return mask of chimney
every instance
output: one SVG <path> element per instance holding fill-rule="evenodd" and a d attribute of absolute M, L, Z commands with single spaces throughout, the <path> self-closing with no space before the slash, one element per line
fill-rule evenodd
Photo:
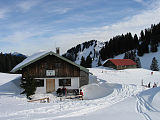
<path fill-rule="evenodd" d="M 58 46 L 56 49 L 56 54 L 59 54 L 60 56 L 60 48 Z"/>

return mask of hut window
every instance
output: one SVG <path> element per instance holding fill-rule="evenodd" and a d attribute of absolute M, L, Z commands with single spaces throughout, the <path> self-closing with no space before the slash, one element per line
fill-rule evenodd
<path fill-rule="evenodd" d="M 59 86 L 71 86 L 71 79 L 59 79 Z"/>
<path fill-rule="evenodd" d="M 36 86 L 39 87 L 44 87 L 44 80 L 42 79 L 36 79 Z"/>

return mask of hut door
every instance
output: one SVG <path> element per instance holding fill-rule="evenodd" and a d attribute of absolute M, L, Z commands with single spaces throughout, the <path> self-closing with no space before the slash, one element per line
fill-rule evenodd
<path fill-rule="evenodd" d="M 47 92 L 51 92 L 55 91 L 55 79 L 46 79 L 46 90 Z"/>

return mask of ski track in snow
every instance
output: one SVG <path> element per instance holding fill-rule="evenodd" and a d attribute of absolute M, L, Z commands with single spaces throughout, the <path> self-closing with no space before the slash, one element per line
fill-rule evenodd
<path fill-rule="evenodd" d="M 137 98 L 136 107 L 137 112 L 141 114 L 145 119 L 146 120 L 152 120 L 151 116 L 145 111 L 158 112 L 160 112 L 152 106 L 149 104 L 151 103 L 149 103 L 142 97 L 138 94 L 137 93 L 136 98 Z"/>
<path fill-rule="evenodd" d="M 147 120 L 151 120 L 150 116 L 146 113 L 145 112 L 144 108 L 145 110 L 145 103 L 146 103 L 143 98 L 137 95 L 136 97 L 137 97 L 136 107 L 138 112 L 138 113 L 142 114 L 143 117 Z M 147 106 L 148 106 L 148 105 L 147 104 Z"/>
<path fill-rule="evenodd" d="M 53 95 L 49 94 L 48 95 L 52 101 L 49 103 L 37 103 L 39 102 L 32 103 L 28 103 L 25 97 L 24 97 L 14 92 L 19 91 L 16 86 L 12 82 L 7 78 L 2 79 L 0 89 L 0 120 L 43 120 L 64 119 L 72 117 L 80 117 L 96 111 L 100 111 L 104 108 L 106 109 L 119 104 L 128 98 L 134 98 L 135 106 L 131 107 L 136 114 L 135 115 L 141 116 L 146 120 L 159 120 L 159 95 L 160 89 L 147 89 L 141 86 L 140 87 L 141 82 L 141 78 L 143 78 L 145 84 L 151 81 L 159 84 L 159 72 L 154 72 L 154 75 L 150 76 L 150 71 L 141 69 L 125 70 L 121 71 L 109 70 L 98 68 L 100 69 L 94 69 L 95 74 L 98 78 L 97 85 L 105 88 L 111 91 L 109 95 L 97 99 L 87 100 L 74 100 L 64 99 L 61 101 Z M 36 98 L 41 97 L 45 97 L 42 95 L 34 97 Z M 11 91 L 14 87 L 15 91 Z"/>
<path fill-rule="evenodd" d="M 30 118 L 37 120 L 41 119 L 42 120 L 46 120 L 62 118 L 70 117 L 74 116 L 78 116 L 92 112 L 93 112 L 100 109 L 111 106 L 112 105 L 124 100 L 126 98 L 133 96 L 134 96 L 142 89 L 137 89 L 137 86 L 131 85 L 122 85 L 122 88 L 120 89 L 115 89 L 112 94 L 109 94 L 111 95 L 99 99 L 91 100 L 76 101 L 66 100 L 57 103 L 53 103 L 50 105 L 45 107 L 41 107 L 37 108 L 29 109 L 31 107 L 27 106 L 30 104 L 24 104 L 25 110 L 17 111 L 14 112 L 16 113 L 8 113 L 2 114 L 0 115 L 0 119 L 8 119 L 13 120 L 26 119 L 26 115 L 28 120 Z M 138 111 L 141 112 L 140 100 L 139 102 L 138 100 Z M 50 116 L 48 117 L 46 119 L 46 116 Z M 35 116 L 35 113 L 36 114 L 38 115 Z M 41 116 L 39 119 L 39 115 Z M 151 120 L 149 119 L 148 119 L 146 120 Z M 34 114 L 34 117 L 33 115 Z"/>

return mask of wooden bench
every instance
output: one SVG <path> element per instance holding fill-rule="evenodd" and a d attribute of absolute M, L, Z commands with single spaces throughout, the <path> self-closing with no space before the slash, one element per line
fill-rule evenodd
<path fill-rule="evenodd" d="M 49 102 L 49 97 L 45 97 L 47 98 L 36 99 L 34 100 L 30 100 L 27 102 L 31 102 L 40 101 L 42 103 L 47 102 L 45 101 L 46 99 L 48 104 Z"/>
<path fill-rule="evenodd" d="M 66 99 L 76 99 L 77 98 L 83 100 L 83 96 L 81 95 L 74 95 L 70 96 L 67 96 Z"/>

